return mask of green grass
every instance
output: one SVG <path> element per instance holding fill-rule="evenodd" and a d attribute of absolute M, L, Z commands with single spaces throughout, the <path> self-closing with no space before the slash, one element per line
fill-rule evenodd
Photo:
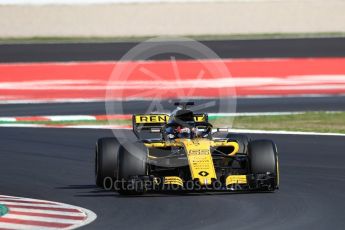
<path fill-rule="evenodd" d="M 296 131 L 335 133 L 345 133 L 345 112 L 308 112 L 303 114 L 281 115 L 253 116 L 223 117 L 210 117 L 210 122 L 216 127 L 230 127 L 233 119 L 233 124 L 232 128 L 241 129 L 279 130 Z M 28 122 L 29 121 L 11 122 L 0 122 L 2 124 L 14 123 L 27 124 L 38 124 L 61 125 L 110 125 L 131 125 L 131 120 L 120 120 L 100 121 L 92 121 L 82 120 L 80 121 L 60 121 L 62 122 L 52 121 Z"/>
<path fill-rule="evenodd" d="M 21 38 L 15 37 L 8 37 L 0 38 L 0 43 L 6 44 L 13 43 L 69 43 L 104 42 L 141 42 L 156 36 L 134 36 L 112 37 L 62 37 L 25 37 Z M 293 38 L 309 38 L 332 37 L 345 37 L 345 33 L 339 32 L 330 32 L 326 33 L 273 33 L 251 34 L 234 34 L 212 35 L 201 35 L 193 36 L 187 35 L 183 36 L 189 38 L 201 41 L 214 40 L 234 40 L 267 39 Z"/>
<path fill-rule="evenodd" d="M 330 132 L 339 133 L 345 133 L 345 112 L 336 112 L 332 113 L 322 112 L 308 112 L 303 114 L 264 116 L 243 116 L 235 117 L 233 124 L 233 128 L 240 129 L 248 129 L 271 130 L 301 131 L 308 132 L 321 132 L 326 133 Z M 214 124 L 217 127 L 224 127 L 231 123 L 231 119 L 227 117 L 220 117 L 215 119 L 210 119 L 210 122 Z"/>

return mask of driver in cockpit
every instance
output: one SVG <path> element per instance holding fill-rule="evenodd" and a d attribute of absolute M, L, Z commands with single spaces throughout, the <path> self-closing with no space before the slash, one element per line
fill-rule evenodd
<path fill-rule="evenodd" d="M 170 126 L 166 128 L 167 137 L 170 139 L 181 138 L 190 138 L 195 135 L 193 135 L 195 128 L 183 127 L 181 125 L 177 125 L 174 127 L 175 126 Z"/>
<path fill-rule="evenodd" d="M 211 127 L 206 127 L 202 129 L 199 129 L 195 127 L 188 128 L 190 127 L 184 127 L 180 125 L 176 125 L 178 126 L 170 126 L 166 128 L 167 137 L 170 139 L 183 138 L 195 138 L 193 137 L 205 138 L 209 137 L 209 136 L 211 132 Z"/>

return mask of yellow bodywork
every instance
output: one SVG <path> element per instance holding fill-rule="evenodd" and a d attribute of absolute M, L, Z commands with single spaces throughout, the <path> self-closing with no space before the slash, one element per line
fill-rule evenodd
<path fill-rule="evenodd" d="M 177 185 L 183 187 L 183 181 L 180 177 L 174 176 L 166 176 L 168 177 L 164 177 L 164 184 L 172 184 Z"/>
<path fill-rule="evenodd" d="M 234 184 L 247 184 L 247 179 L 246 175 L 231 175 L 226 178 L 226 186 Z"/>
<path fill-rule="evenodd" d="M 231 156 L 235 155 L 239 149 L 239 145 L 235 142 L 219 141 L 215 141 L 204 138 L 197 138 L 193 139 L 176 139 L 171 141 L 152 143 L 144 143 L 149 148 L 153 148 L 176 147 L 184 147 L 188 161 L 192 179 L 198 179 L 201 185 L 209 185 L 212 183 L 212 179 L 217 179 L 217 178 L 210 149 L 212 147 L 232 146 L 233 151 L 225 154 L 227 154 Z"/>
<path fill-rule="evenodd" d="M 199 179 L 199 183 L 202 185 L 208 185 L 212 183 L 212 179 L 217 179 L 214 166 L 213 161 L 210 150 L 211 145 L 211 141 L 207 139 L 202 139 L 198 138 L 196 139 L 178 139 L 175 141 L 182 143 L 185 149 L 189 164 L 192 179 Z"/>

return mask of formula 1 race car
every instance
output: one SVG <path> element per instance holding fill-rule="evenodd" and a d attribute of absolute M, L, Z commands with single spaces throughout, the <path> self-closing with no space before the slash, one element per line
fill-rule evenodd
<path fill-rule="evenodd" d="M 174 103 L 178 107 L 170 114 L 137 114 L 132 116 L 133 130 L 137 140 L 131 140 L 112 137 L 99 139 L 96 144 L 95 165 L 96 182 L 97 186 L 115 190 L 122 194 L 142 194 L 149 191 L 169 191 L 173 190 L 184 191 L 273 191 L 279 187 L 279 172 L 277 148 L 272 140 L 251 140 L 245 135 L 228 132 L 228 129 L 214 129 L 208 121 L 208 113 L 195 113 L 187 107 L 195 104 L 191 102 L 186 103 Z"/>

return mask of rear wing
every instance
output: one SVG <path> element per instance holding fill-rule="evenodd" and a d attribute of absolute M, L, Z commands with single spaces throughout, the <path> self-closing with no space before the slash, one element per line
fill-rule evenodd
<path fill-rule="evenodd" d="M 169 115 L 165 114 L 136 114 L 132 116 L 132 121 L 133 131 L 135 135 L 139 138 L 140 132 L 145 131 L 149 131 L 152 129 L 162 129 L 167 123 L 169 119 Z"/>
<path fill-rule="evenodd" d="M 140 132 L 145 131 L 149 131 L 153 129 L 160 129 L 162 133 L 162 128 L 167 124 L 170 117 L 168 114 L 134 114 L 132 117 L 132 121 L 133 131 L 135 135 L 139 138 L 139 136 Z M 201 124 L 208 122 L 208 115 L 205 113 L 202 113 L 198 114 L 194 114 L 194 120 L 196 123 L 197 126 L 199 122 Z"/>

